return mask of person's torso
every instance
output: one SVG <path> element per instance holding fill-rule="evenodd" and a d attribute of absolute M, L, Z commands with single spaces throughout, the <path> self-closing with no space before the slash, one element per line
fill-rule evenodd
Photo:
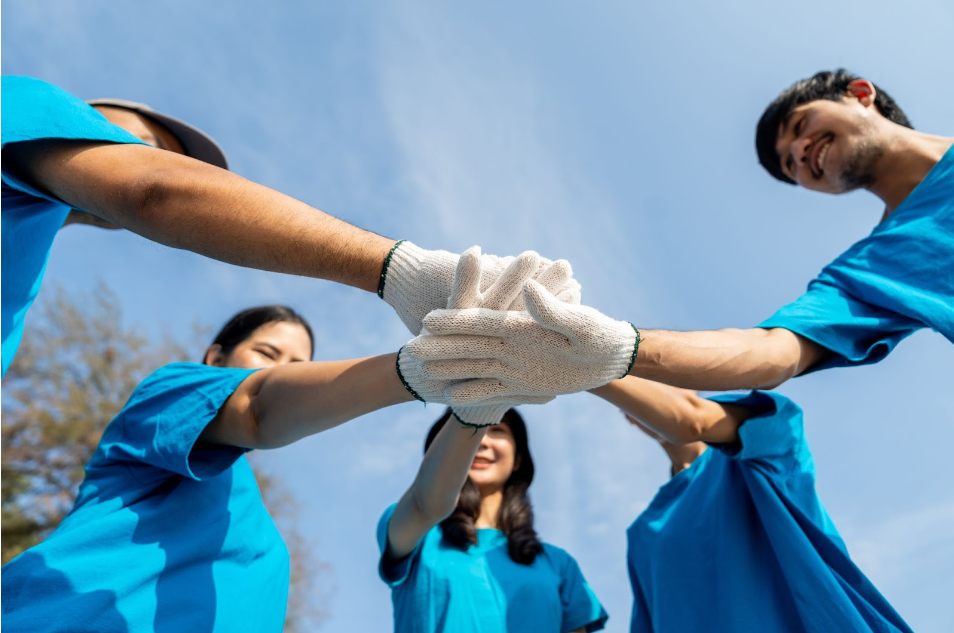
<path fill-rule="evenodd" d="M 813 283 L 827 283 L 837 286 L 863 302 L 882 307 L 926 325 L 954 342 L 954 148 L 952 148 L 892 214 L 877 226 L 870 235 L 856 243 L 825 268 Z"/>
<path fill-rule="evenodd" d="M 2 283 L 0 287 L 0 305 L 2 325 L 2 370 L 4 375 L 16 352 L 23 332 L 25 314 L 37 296 L 56 234 L 61 227 L 70 210 L 68 206 L 31 195 L 17 190 L 2 183 L 2 227 L 0 251 L 0 265 L 2 269 Z"/>
<path fill-rule="evenodd" d="M 561 630 L 563 612 L 560 593 L 561 578 L 553 560 L 561 551 L 547 544 L 531 565 L 520 565 L 509 557 L 506 538 L 499 530 L 478 529 L 479 544 L 462 551 L 443 540 L 440 528 L 435 526 L 426 536 L 407 581 L 392 591 L 396 632 L 493 633 L 532 631 L 555 633 Z"/>
<path fill-rule="evenodd" d="M 282 631 L 289 579 L 289 553 L 263 503 L 251 468 L 243 457 L 218 476 L 199 482 L 144 465 L 110 462 L 93 457 L 73 510 L 47 540 L 10 562 L 3 570 L 3 621 L 10 631 L 150 631 L 161 633 L 188 631 Z M 69 613 L 69 621 L 64 624 L 63 613 Z"/>
<path fill-rule="evenodd" d="M 829 632 L 908 631 L 902 621 L 849 559 L 846 548 L 815 493 L 813 477 L 805 473 L 779 472 L 770 465 L 743 463 L 711 447 L 688 468 L 662 487 L 646 511 L 628 528 L 628 565 L 635 598 L 631 632 L 645 633 L 649 631 L 730 633 L 759 632 Z"/>

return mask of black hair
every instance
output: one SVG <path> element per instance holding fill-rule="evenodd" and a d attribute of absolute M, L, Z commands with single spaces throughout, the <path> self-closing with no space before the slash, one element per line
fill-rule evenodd
<path fill-rule="evenodd" d="M 509 555 L 512 560 L 522 565 L 530 565 L 543 550 L 543 546 L 534 529 L 534 516 L 528 493 L 528 489 L 534 475 L 534 465 L 530 452 L 525 422 L 516 409 L 509 409 L 500 422 L 509 427 L 514 438 L 516 467 L 504 485 L 503 496 L 497 520 L 499 528 L 507 538 Z M 475 524 L 480 512 L 480 493 L 475 483 L 468 477 L 461 491 L 457 507 L 451 515 L 442 521 L 440 525 L 444 539 L 457 548 L 465 550 L 472 544 L 478 544 Z M 436 421 L 429 431 L 425 444 L 425 452 L 441 429 L 451 419 L 452 411 L 448 408 L 442 417 Z"/>
<path fill-rule="evenodd" d="M 776 179 L 791 184 L 796 184 L 793 180 L 784 174 L 781 168 L 781 161 L 776 149 L 777 136 L 781 125 L 787 121 L 796 107 L 815 100 L 840 101 L 847 95 L 849 83 L 862 78 L 843 69 L 832 71 L 820 71 L 810 78 L 799 80 L 782 92 L 765 110 L 757 125 L 755 144 L 760 164 Z M 877 85 L 872 84 L 875 90 L 875 105 L 879 113 L 890 121 L 909 128 L 913 127 L 907 117 L 894 100 Z"/>
<path fill-rule="evenodd" d="M 233 316 L 222 328 L 213 340 L 212 345 L 220 345 L 222 354 L 227 355 L 259 328 L 270 323 L 287 322 L 301 325 L 308 335 L 311 346 L 309 358 L 311 358 L 314 348 L 314 338 L 312 330 L 307 321 L 290 307 L 279 305 L 270 305 L 247 309 Z"/>

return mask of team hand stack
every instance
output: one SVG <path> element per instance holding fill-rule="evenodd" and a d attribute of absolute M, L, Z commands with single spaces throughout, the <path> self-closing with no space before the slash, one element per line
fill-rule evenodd
<path fill-rule="evenodd" d="M 628 374 L 635 361 L 639 343 L 639 332 L 632 324 L 612 319 L 592 308 L 579 305 L 579 285 L 572 281 L 570 265 L 564 261 L 541 264 L 538 254 L 530 252 L 506 260 L 506 267 L 500 271 L 501 258 L 488 259 L 476 246 L 459 258 L 446 309 L 433 310 L 423 317 L 421 333 L 401 350 L 397 366 L 407 388 L 419 399 L 449 404 L 462 422 L 475 427 L 497 423 L 504 412 L 513 405 L 545 403 L 557 396 L 595 388 Z"/>

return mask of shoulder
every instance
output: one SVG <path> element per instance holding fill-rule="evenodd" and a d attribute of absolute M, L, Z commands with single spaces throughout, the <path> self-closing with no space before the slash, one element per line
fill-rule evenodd
<path fill-rule="evenodd" d="M 235 391 L 244 379 L 256 370 L 216 367 L 195 363 L 182 362 L 163 366 L 146 377 L 134 390 L 124 408 L 125 414 L 132 410 L 149 410 L 176 406 L 175 402 L 186 408 L 203 408 L 207 406 L 217 409 L 231 393 Z"/>
<path fill-rule="evenodd" d="M 557 573 L 564 575 L 579 570 L 579 566 L 575 558 L 563 548 L 544 542 L 543 544 L 543 552 L 542 556 Z"/>

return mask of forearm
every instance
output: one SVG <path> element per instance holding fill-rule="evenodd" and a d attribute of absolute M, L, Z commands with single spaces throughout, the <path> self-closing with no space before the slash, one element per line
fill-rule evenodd
<path fill-rule="evenodd" d="M 613 404 L 630 415 L 656 435 L 673 444 L 685 444 L 698 441 L 720 442 L 731 442 L 736 440 L 738 427 L 745 418 L 745 409 L 712 401 L 700 396 L 694 391 L 629 376 L 593 390 L 594 394 Z"/>
<path fill-rule="evenodd" d="M 754 328 L 750 329 L 727 329 L 712 331 L 680 332 L 660 330 L 641 330 L 642 337 L 636 362 L 629 375 L 686 388 L 716 391 L 775 387 L 805 370 L 816 358 L 808 348 L 819 348 L 787 330 Z"/>
<path fill-rule="evenodd" d="M 259 371 L 249 376 L 233 394 L 202 436 L 202 440 L 249 448 L 269 449 L 287 445 L 304 437 L 321 432 L 375 410 L 413 399 L 398 379 L 395 369 L 396 354 L 354 360 L 299 363 L 292 363 Z"/>
<path fill-rule="evenodd" d="M 428 450 L 413 483 L 398 503 L 389 525 L 389 551 L 393 557 L 400 558 L 411 552 L 428 531 L 453 512 L 473 461 L 482 439 L 487 432 L 486 428 L 476 430 L 465 427 L 452 418 L 444 426 L 435 438 Z"/>
<path fill-rule="evenodd" d="M 350 225 L 290 197 L 226 171 L 180 155 L 137 145 L 79 145 L 72 149 L 60 147 L 25 161 L 37 171 L 30 176 L 59 199 L 154 241 L 238 265 L 277 272 L 327 279 L 375 292 L 386 255 L 394 241 Z"/>

